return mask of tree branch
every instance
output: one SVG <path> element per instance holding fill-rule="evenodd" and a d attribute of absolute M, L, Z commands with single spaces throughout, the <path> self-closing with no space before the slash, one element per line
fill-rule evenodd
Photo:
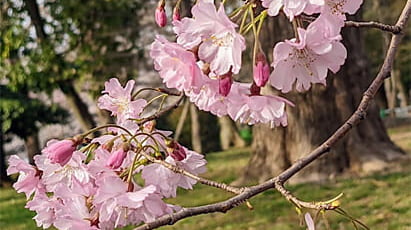
<path fill-rule="evenodd" d="M 163 110 L 160 111 L 148 117 L 144 118 L 143 119 L 138 121 L 137 124 L 140 125 L 145 123 L 149 121 L 157 119 L 167 112 L 173 109 L 177 108 L 184 98 L 185 95 L 182 93 L 181 92 L 180 98 L 173 104 Z"/>
<path fill-rule="evenodd" d="M 198 215 L 216 212 L 225 212 L 243 203 L 248 199 L 256 195 L 274 187 L 287 197 L 288 192 L 282 190 L 284 182 L 301 170 L 324 154 L 329 152 L 330 148 L 356 125 L 365 118 L 366 112 L 371 101 L 382 84 L 385 78 L 390 77 L 390 72 L 393 66 L 393 61 L 399 44 L 403 36 L 403 33 L 398 33 L 393 36 L 383 64 L 378 74 L 369 87 L 364 93 L 361 101 L 356 110 L 348 120 L 332 135 L 322 144 L 316 149 L 306 156 L 299 160 L 278 176 L 271 179 L 258 185 L 246 188 L 242 193 L 227 200 L 208 205 L 189 208 L 184 208 L 177 212 L 160 217 L 154 221 L 147 223 L 136 228 L 136 230 L 147 230 L 157 228 L 161 226 L 173 224 L 182 219 L 193 216 Z M 401 32 L 405 27 L 411 13 L 411 0 L 408 0 L 395 26 L 399 27 Z M 298 198 L 296 202 L 301 204 Z"/>
<path fill-rule="evenodd" d="M 402 28 L 398 26 L 394 26 L 372 21 L 366 22 L 347 21 L 345 23 L 346 28 L 347 27 L 358 27 L 356 28 L 363 27 L 374 28 L 393 33 L 393 34 L 397 34 L 401 33 L 402 29 Z"/>
<path fill-rule="evenodd" d="M 29 15 L 35 28 L 37 36 L 41 41 L 45 41 L 47 38 L 47 34 L 45 33 L 44 26 L 44 22 L 40 14 L 38 6 L 36 2 L 36 0 L 24 0 L 26 8 L 29 13 Z"/>
<path fill-rule="evenodd" d="M 402 32 L 403 27 L 401 27 L 397 25 L 389 25 L 378 22 L 372 21 L 363 22 L 351 21 L 345 21 L 344 26 L 347 27 L 352 27 L 361 28 L 359 27 L 372 28 L 379 29 L 383 31 L 389 32 L 394 34 L 398 34 Z M 316 18 L 317 17 L 305 15 L 301 15 L 301 18 L 305 21 L 309 22 L 313 22 Z"/>

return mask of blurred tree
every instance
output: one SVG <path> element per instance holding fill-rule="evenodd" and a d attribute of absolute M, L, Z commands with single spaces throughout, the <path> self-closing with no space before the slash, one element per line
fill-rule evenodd
<path fill-rule="evenodd" d="M 42 125 L 49 124 L 64 123 L 68 116 L 67 112 L 56 105 L 48 105 L 38 99 L 34 99 L 27 96 L 27 93 L 21 92 L 14 92 L 4 85 L 0 85 L 0 94 L 1 98 L 0 102 L 1 118 L 2 122 L 1 131 L 2 135 L 14 134 L 24 139 L 30 163 L 33 163 L 33 156 L 40 152 L 38 141 L 38 131 Z"/>
<path fill-rule="evenodd" d="M 142 50 L 139 46 L 138 41 L 139 34 L 138 25 L 140 18 L 138 12 L 142 7 L 143 1 L 122 0 L 118 1 L 61 1 L 53 1 L 19 0 L 15 1 L 7 0 L 1 2 L 2 16 L 0 23 L 2 38 L 0 43 L 2 58 L 0 62 L 0 78 L 6 78 L 9 86 L 15 90 L 22 88 L 28 88 L 32 92 L 45 92 L 50 94 L 54 89 L 59 89 L 65 94 L 67 103 L 84 130 L 95 126 L 95 122 L 82 95 L 79 94 L 80 90 L 86 89 L 94 92 L 93 97 L 102 89 L 102 82 L 114 75 L 125 78 L 131 78 L 135 72 L 136 60 L 142 56 Z"/>

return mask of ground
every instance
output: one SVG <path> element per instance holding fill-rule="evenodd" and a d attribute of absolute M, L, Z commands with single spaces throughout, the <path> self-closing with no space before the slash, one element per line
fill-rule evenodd
<path fill-rule="evenodd" d="M 403 167 L 392 172 L 383 172 L 375 175 L 353 179 L 341 179 L 323 184 L 302 184 L 287 187 L 303 200 L 311 201 L 326 200 L 343 192 L 344 196 L 341 200 L 342 208 L 354 217 L 365 223 L 372 230 L 411 230 L 411 169 L 408 163 L 403 163 Z M 303 230 L 307 228 L 300 225 L 301 217 L 297 215 L 294 207 L 276 192 L 272 189 L 250 200 L 255 210 L 250 210 L 244 205 L 234 209 L 225 214 L 218 213 L 190 218 L 179 222 L 173 226 L 168 226 L 163 229 L 188 230 L 239 230 L 256 230 L 275 229 L 284 230 L 299 229 Z M 0 189 L 0 225 L 2 230 L 17 230 L 36 229 L 35 223 L 31 218 L 35 214 L 23 208 L 25 204 L 25 196 L 17 194 L 12 189 Z M 209 162 L 208 173 L 203 176 L 227 183 L 234 181 L 241 172 L 249 157 L 249 149 L 239 149 L 206 155 Z M 231 194 L 198 184 L 193 191 L 180 191 L 178 198 L 168 201 L 186 207 L 200 205 L 223 200 L 231 196 Z M 327 221 L 331 229 L 344 230 L 355 229 L 348 219 L 331 211 L 324 214 L 327 220 L 320 219 L 317 229 L 324 229 Z M 391 138 L 411 155 L 411 125 L 389 129 Z"/>

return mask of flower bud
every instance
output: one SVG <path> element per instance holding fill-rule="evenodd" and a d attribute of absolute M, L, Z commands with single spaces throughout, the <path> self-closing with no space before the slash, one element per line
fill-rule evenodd
<path fill-rule="evenodd" d="M 181 19 L 181 17 L 179 7 L 175 7 L 173 11 L 173 21 L 180 21 Z"/>
<path fill-rule="evenodd" d="M 186 153 L 183 147 L 177 142 L 173 140 L 168 143 L 166 143 L 167 147 L 167 152 L 174 160 L 181 161 L 185 159 L 186 157 Z"/>
<path fill-rule="evenodd" d="M 128 144 L 124 144 L 121 148 L 113 152 L 108 159 L 106 163 L 106 166 L 112 168 L 112 169 L 116 169 L 120 167 L 126 157 L 127 153 L 129 149 L 129 145 Z"/>
<path fill-rule="evenodd" d="M 231 71 L 221 76 L 219 76 L 219 92 L 222 96 L 226 97 L 229 93 L 230 92 L 233 81 L 232 78 L 232 73 Z"/>
<path fill-rule="evenodd" d="M 77 145 L 78 145 L 79 141 L 75 140 L 65 139 L 67 140 L 55 141 L 49 141 L 46 148 L 41 151 L 45 154 L 47 154 L 48 159 L 50 159 L 51 163 L 57 163 L 63 166 L 71 159 L 72 155 L 75 150 Z"/>
<path fill-rule="evenodd" d="M 260 94 L 261 88 L 258 86 L 257 86 L 255 82 L 253 82 L 250 88 L 251 97 L 252 96 L 262 95 Z"/>
<path fill-rule="evenodd" d="M 266 84 L 269 78 L 270 72 L 270 68 L 266 60 L 264 53 L 260 52 L 259 52 L 256 57 L 256 61 L 255 65 L 253 69 L 253 79 L 257 86 L 262 87 Z"/>
<path fill-rule="evenodd" d="M 163 27 L 167 24 L 167 20 L 166 13 L 164 8 L 165 4 L 164 0 L 163 0 L 159 1 L 159 2 L 155 12 L 155 20 L 158 26 Z"/>

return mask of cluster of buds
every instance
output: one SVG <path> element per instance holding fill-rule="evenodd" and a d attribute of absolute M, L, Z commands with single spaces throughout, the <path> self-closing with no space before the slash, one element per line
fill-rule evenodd
<path fill-rule="evenodd" d="M 167 22 L 167 17 L 165 9 L 165 0 L 160 0 L 157 5 L 155 12 L 155 20 L 156 24 L 160 27 L 162 27 L 166 26 Z M 174 8 L 172 17 L 173 21 L 180 21 L 181 19 L 180 11 L 180 7 L 178 3 Z"/>

